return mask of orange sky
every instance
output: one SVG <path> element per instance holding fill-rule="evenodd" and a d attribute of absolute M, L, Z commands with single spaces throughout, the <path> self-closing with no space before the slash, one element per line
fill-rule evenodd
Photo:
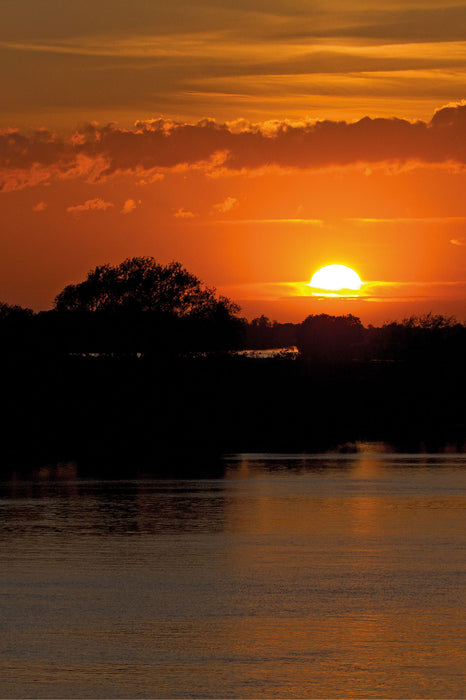
<path fill-rule="evenodd" d="M 0 300 L 46 310 L 63 285 L 83 279 L 90 267 L 136 255 L 151 255 L 164 263 L 174 259 L 239 303 L 248 318 L 264 313 L 274 319 L 298 321 L 310 313 L 354 313 L 369 324 L 433 310 L 466 319 L 466 126 L 466 43 L 462 36 L 466 20 L 466 4 L 424 0 L 361 2 L 301 0 L 174 0 L 170 4 L 140 0 L 83 0 L 79 4 L 50 0 L 3 0 L 0 33 L 0 116 Z M 306 285 L 317 268 L 330 263 L 349 264 L 365 282 L 360 299 L 317 299 Z"/>

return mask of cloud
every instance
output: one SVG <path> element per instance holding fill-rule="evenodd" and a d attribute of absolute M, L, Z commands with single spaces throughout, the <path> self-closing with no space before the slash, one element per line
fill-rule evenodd
<path fill-rule="evenodd" d="M 355 37 L 377 39 L 399 43 L 408 41 L 430 42 L 462 40 L 461 28 L 466 20 L 466 7 L 457 5 L 449 6 L 445 4 L 438 7 L 426 7 L 426 3 L 422 3 L 423 7 L 389 8 L 380 8 L 376 6 L 367 13 L 366 9 L 347 13 L 346 20 L 333 28 L 333 35 L 340 37 Z M 330 33 L 326 31 L 316 33 L 322 35 Z"/>
<path fill-rule="evenodd" d="M 464 223 L 466 222 L 466 217 L 462 216 L 443 216 L 441 217 L 401 217 L 379 218 L 347 218 L 346 221 L 362 224 L 390 224 L 394 223 L 403 224 L 435 224 L 433 225 Z"/>
<path fill-rule="evenodd" d="M 456 299 L 460 296 L 464 297 L 466 290 L 466 283 L 462 281 L 448 282 L 442 281 L 420 282 L 364 281 L 360 292 L 315 294 L 308 281 L 294 281 L 292 282 L 261 282 L 227 285 L 222 287 L 222 292 L 233 298 L 239 299 L 274 300 L 290 298 L 305 298 L 310 300 L 319 298 L 350 299 L 368 303 L 373 302 L 391 302 L 396 301 L 411 302 L 426 300 L 437 300 Z"/>
<path fill-rule="evenodd" d="M 136 201 L 132 199 L 127 199 L 129 200 L 126 200 L 121 211 L 122 214 L 129 214 L 135 210 L 141 203 L 141 200 Z"/>
<path fill-rule="evenodd" d="M 463 39 L 462 29 L 466 21 L 466 9 L 460 2 L 448 3 L 437 0 L 421 3 L 409 2 L 402 6 L 386 0 L 380 0 L 376 3 L 348 2 L 344 0 L 329 0 L 325 3 L 280 0 L 264 2 L 210 0 L 193 4 L 191 0 L 178 0 L 170 5 L 138 0 L 112 3 L 112 31 L 109 32 L 108 3 L 104 0 L 99 3 L 81 0 L 78 11 L 72 9 L 72 3 L 67 3 L 59 13 L 45 10 L 34 16 L 34 28 L 25 31 L 25 18 L 24 3 L 34 4 L 34 0 L 25 0 L 9 10 L 7 23 L 2 35 L 2 45 L 12 50 L 100 56 L 128 57 L 163 56 L 174 54 L 190 57 L 208 55 L 215 40 L 223 39 L 225 43 L 239 43 L 243 52 L 243 45 L 254 47 L 263 43 L 270 52 L 272 41 L 281 48 L 292 42 L 298 45 L 320 38 L 356 37 L 400 42 L 410 40 L 433 41 Z M 149 28 L 157 28 L 157 34 L 148 34 Z M 92 16 L 92 22 L 83 20 Z M 53 4 L 44 0 L 45 6 Z"/>
<path fill-rule="evenodd" d="M 28 167 L 20 169 L 10 168 L 8 162 L 5 167 L 0 167 L 0 193 L 4 193 L 22 190 L 28 187 L 33 187 L 45 183 L 51 179 L 52 175 L 51 169 L 32 164 Z"/>
<path fill-rule="evenodd" d="M 165 176 L 163 173 L 158 172 L 154 172 L 149 170 L 150 171 L 143 171 L 143 177 L 137 181 L 137 184 L 141 186 L 149 185 L 159 181 L 163 180 Z"/>
<path fill-rule="evenodd" d="M 175 219 L 176 218 L 180 218 L 187 219 L 195 218 L 196 215 L 192 212 L 183 208 L 179 208 L 174 214 Z"/>
<path fill-rule="evenodd" d="M 459 246 L 465 246 L 466 244 L 466 238 L 462 237 L 464 238 L 461 238 L 451 239 L 450 242 L 452 245 Z"/>
<path fill-rule="evenodd" d="M 67 140 L 42 129 L 25 136 L 14 130 L 0 131 L 0 189 L 10 191 L 57 178 L 82 178 L 95 183 L 118 173 L 131 173 L 143 179 L 148 172 L 152 178 L 156 172 L 194 168 L 203 170 L 210 176 L 275 168 L 286 170 L 300 169 L 315 170 L 332 167 L 362 166 L 380 164 L 396 168 L 420 164 L 463 168 L 466 164 L 466 103 L 462 102 L 437 109 L 430 122 L 414 121 L 394 118 L 364 118 L 356 122 L 334 121 L 306 121 L 294 124 L 287 121 L 261 124 L 246 123 L 229 125 L 205 119 L 195 124 L 181 123 L 165 120 L 138 122 L 133 129 L 123 129 L 114 125 L 100 126 L 90 124 Z"/>
<path fill-rule="evenodd" d="M 87 200 L 82 204 L 67 207 L 66 211 L 73 214 L 79 214 L 85 212 L 96 210 L 104 211 L 109 208 L 114 206 L 114 204 L 110 202 L 106 202 L 99 198 L 94 198 L 96 199 Z"/>
<path fill-rule="evenodd" d="M 32 211 L 35 212 L 40 212 L 44 211 L 47 207 L 47 205 L 45 202 L 41 201 L 34 206 L 32 207 Z"/>
<path fill-rule="evenodd" d="M 339 113 L 361 115 L 361 106 L 372 104 L 379 114 L 391 113 L 394 104 L 404 105 L 404 114 L 425 114 L 426 104 L 463 94 L 466 60 L 464 43 L 465 3 L 436 0 L 410 0 L 406 3 L 383 0 L 373 3 L 343 0 L 312 1 L 292 0 L 244 2 L 228 0 L 205 0 L 200 3 L 184 0 L 171 3 L 113 0 L 83 0 L 73 9 L 75 3 L 43 0 L 37 12 L 37 0 L 2 3 L 9 6 L 2 28 L 0 48 L 8 67 L 2 83 L 2 111 L 29 114 L 34 122 L 44 108 L 44 99 L 50 113 L 86 113 L 90 104 L 111 119 L 112 111 L 136 116 L 154 108 L 165 114 L 232 114 L 232 105 L 240 109 L 239 116 L 270 114 L 321 114 L 323 105 Z"/>
<path fill-rule="evenodd" d="M 280 225 L 287 224 L 313 226 L 323 226 L 325 222 L 321 219 L 297 218 L 286 218 L 262 219 L 258 218 L 254 219 L 238 219 L 223 220 L 220 222 L 224 225 L 248 225 L 252 224 L 257 225 L 271 225 L 276 224 Z M 218 220 L 210 222 L 214 224 L 219 224 Z"/>
<path fill-rule="evenodd" d="M 226 213 L 230 211 L 238 205 L 238 201 L 236 198 L 229 196 L 223 202 L 213 205 L 213 209 L 221 213 Z"/>

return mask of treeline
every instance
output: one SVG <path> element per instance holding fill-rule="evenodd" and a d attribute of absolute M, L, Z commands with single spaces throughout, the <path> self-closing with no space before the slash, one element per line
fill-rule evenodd
<path fill-rule="evenodd" d="M 207 315 L 192 314 L 183 315 L 155 310 L 102 309 L 96 310 L 79 309 L 73 310 L 56 308 L 35 313 L 30 309 L 0 303 L 0 327 L 1 349 L 7 351 L 32 353 L 49 352 L 85 354 L 132 355 L 153 355 L 169 353 L 180 354 L 238 350 L 243 349 L 261 349 L 291 347 L 295 346 L 298 324 L 271 322 L 263 317 L 250 321 L 225 312 L 222 307 Z"/>
<path fill-rule="evenodd" d="M 272 322 L 264 315 L 249 322 L 239 316 L 240 309 L 227 298 L 218 295 L 176 262 L 162 266 L 152 258 L 137 257 L 127 259 L 115 266 L 103 265 L 91 270 L 83 282 L 66 286 L 57 296 L 52 311 L 34 313 L 29 309 L 0 303 L 0 352 L 33 355 L 89 355 L 127 357 L 132 356 L 195 355 L 245 349 L 282 348 L 296 346 L 302 356 L 318 364 L 360 361 L 408 362 L 462 361 L 466 348 L 466 326 L 447 316 L 429 314 L 387 324 L 381 327 L 364 327 L 359 318 L 352 316 L 310 315 L 300 324 Z"/>
<path fill-rule="evenodd" d="M 239 308 L 227 298 L 220 296 L 176 262 L 165 265 L 158 264 L 153 258 L 136 257 L 125 260 L 117 266 L 103 265 L 91 270 L 83 282 L 65 287 L 57 296 L 52 310 L 35 314 L 31 310 L 5 304 L 0 305 L 0 326 L 1 348 L 5 352 L 115 355 L 121 356 L 136 355 L 197 353 L 227 350 L 240 346 L 244 325 L 237 315 Z"/>
<path fill-rule="evenodd" d="M 300 324 L 286 323 L 281 323 L 276 321 L 272 321 L 263 314 L 249 322 L 243 318 L 243 341 L 245 349 L 272 349 L 287 348 L 296 346 L 297 342 L 297 329 Z"/>
<path fill-rule="evenodd" d="M 0 352 L 35 356 L 44 355 L 81 355 L 86 356 L 101 355 L 125 357 L 132 356 L 154 356 L 170 354 L 182 355 L 210 352 L 222 352 L 242 347 L 243 325 L 240 319 L 234 319 L 220 312 L 204 317 L 180 316 L 152 311 L 82 311 L 64 311 L 54 310 L 36 313 L 0 304 Z"/>
<path fill-rule="evenodd" d="M 398 322 L 387 323 L 380 327 L 369 326 L 364 328 L 359 318 L 351 315 L 341 316 L 331 316 L 326 314 L 310 315 L 303 322 L 298 324 L 273 322 L 263 315 L 244 325 L 244 337 L 248 348 L 276 348 L 296 346 L 303 357 L 310 358 L 318 363 L 340 363 L 349 361 L 412 362 L 430 362 L 443 356 L 450 362 L 464 361 L 466 350 L 466 325 L 449 316 L 429 313 L 422 316 L 413 316 Z"/>
<path fill-rule="evenodd" d="M 462 363 L 466 355 L 466 326 L 451 317 L 431 314 L 411 317 L 402 321 L 387 323 L 380 327 L 364 326 L 356 316 L 310 315 L 301 323 L 279 323 L 262 316 L 249 322 L 233 313 L 221 304 L 207 313 L 176 314 L 165 311 L 120 308 L 91 310 L 79 308 L 75 310 L 55 308 L 49 311 L 35 313 L 29 309 L 0 303 L 0 353 L 21 356 L 66 355 L 128 357 L 135 356 L 158 357 L 162 355 L 189 356 L 247 349 L 278 349 L 296 346 L 301 356 L 318 364 L 337 364 L 366 361 L 425 363 L 443 361 Z"/>
<path fill-rule="evenodd" d="M 298 324 L 278 324 L 264 317 L 248 322 L 240 317 L 238 307 L 205 286 L 176 262 L 164 267 L 150 258 L 131 258 L 114 267 L 108 265 L 95 268 L 82 283 L 67 286 L 55 299 L 53 310 L 38 313 L 5 304 L 0 305 L 0 365 L 4 418 L 0 425 L 0 441 L 5 465 L 24 463 L 27 455 L 34 461 L 80 460 L 96 473 L 106 465 L 107 473 L 134 472 L 138 463 L 151 472 L 178 459 L 197 476 L 200 462 L 227 452 L 285 452 L 320 451 L 358 440 L 385 440 L 405 450 L 441 449 L 447 443 L 459 450 L 466 450 L 466 326 L 449 317 L 430 314 L 376 327 L 366 327 L 354 316 L 311 315 Z M 297 345 L 299 356 L 264 360 L 237 355 L 231 351 L 244 348 L 278 348 Z"/>

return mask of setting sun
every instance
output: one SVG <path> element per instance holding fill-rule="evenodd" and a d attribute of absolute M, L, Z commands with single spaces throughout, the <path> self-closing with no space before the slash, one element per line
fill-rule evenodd
<path fill-rule="evenodd" d="M 316 289 L 332 292 L 340 292 L 344 290 L 359 291 L 362 285 L 362 282 L 358 274 L 352 269 L 344 265 L 338 264 L 331 264 L 319 269 L 313 276 L 310 282 L 310 287 Z"/>

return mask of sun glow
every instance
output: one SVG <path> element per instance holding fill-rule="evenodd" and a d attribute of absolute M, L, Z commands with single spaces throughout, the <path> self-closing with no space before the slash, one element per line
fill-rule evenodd
<path fill-rule="evenodd" d="M 362 282 L 358 274 L 353 270 L 345 265 L 336 264 L 332 264 L 321 268 L 314 274 L 310 282 L 310 287 L 316 291 L 341 295 L 355 296 L 354 292 L 359 292 L 362 286 Z"/>

